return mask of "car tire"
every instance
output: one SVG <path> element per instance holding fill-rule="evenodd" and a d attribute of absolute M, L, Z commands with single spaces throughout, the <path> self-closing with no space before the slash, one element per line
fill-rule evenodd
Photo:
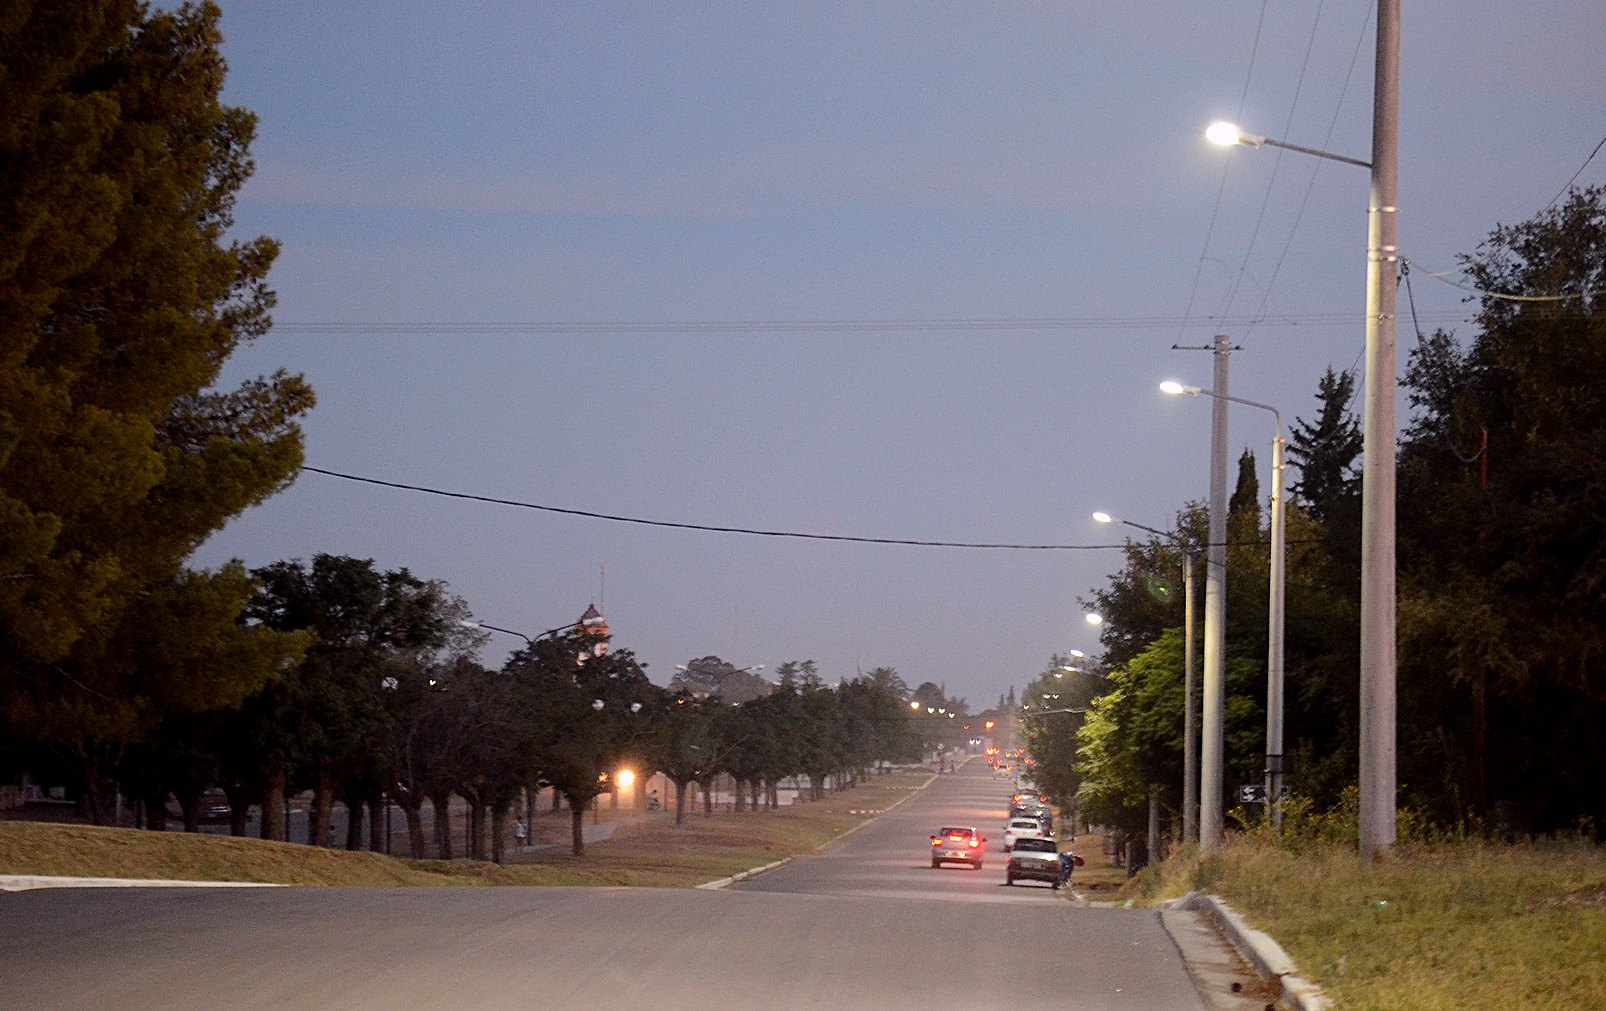
<path fill-rule="evenodd" d="M 1015 878 L 1011 875 L 1006 875 L 1006 886 L 1013 886 L 1015 883 Z"/>
<path fill-rule="evenodd" d="M 940 869 L 940 861 L 934 859 L 931 863 L 931 869 Z"/>

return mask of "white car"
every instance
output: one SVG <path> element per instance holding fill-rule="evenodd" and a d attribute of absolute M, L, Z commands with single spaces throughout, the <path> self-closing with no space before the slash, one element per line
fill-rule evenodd
<path fill-rule="evenodd" d="M 1040 821 L 1030 818 L 1013 818 L 1007 823 L 1003 837 L 1003 847 L 1006 853 L 1013 849 L 1016 840 L 1027 838 L 1043 838 L 1046 834 Z"/>

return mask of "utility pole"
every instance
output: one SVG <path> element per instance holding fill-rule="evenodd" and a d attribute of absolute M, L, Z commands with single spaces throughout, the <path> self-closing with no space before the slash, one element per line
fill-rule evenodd
<path fill-rule="evenodd" d="M 1396 406 L 1396 352 L 1397 166 L 1400 0 L 1378 0 L 1367 277 L 1361 555 L 1359 848 L 1363 858 L 1388 854 L 1396 841 Z"/>
<path fill-rule="evenodd" d="M 1196 666 L 1196 649 L 1194 639 L 1196 600 L 1194 572 L 1196 565 L 1196 552 L 1190 548 L 1184 552 L 1184 597 L 1185 661 L 1183 823 L 1183 840 L 1184 844 L 1196 841 L 1199 833 L 1198 808 L 1199 752 L 1197 720 L 1198 716 Z"/>
<path fill-rule="evenodd" d="M 1230 341 L 1226 335 L 1217 335 L 1213 345 L 1213 382 L 1210 473 L 1209 531 L 1206 555 L 1202 752 L 1200 776 L 1199 821 L 1201 851 L 1212 852 L 1219 844 L 1223 830 L 1224 728 L 1225 688 L 1224 638 L 1226 569 L 1228 372 Z"/>

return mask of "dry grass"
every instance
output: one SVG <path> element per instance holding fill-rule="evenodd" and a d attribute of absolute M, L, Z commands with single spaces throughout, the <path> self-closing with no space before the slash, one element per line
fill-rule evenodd
<path fill-rule="evenodd" d="M 1320 847 L 1297 854 L 1246 839 L 1234 842 L 1206 860 L 1188 852 L 1145 874 L 1129 891 L 1156 898 L 1172 897 L 1197 886 L 1209 888 L 1278 940 L 1307 975 L 1318 981 L 1341 1008 L 1375 1009 L 1552 1008 L 1606 1007 L 1606 851 L 1581 843 L 1503 846 L 1474 842 L 1434 846 L 1402 846 L 1393 859 L 1365 862 L 1349 847 Z"/>
<path fill-rule="evenodd" d="M 324 886 L 480 885 L 616 885 L 646 887 L 689 887 L 811 850 L 873 817 L 850 811 L 888 808 L 930 780 L 919 773 L 882 776 L 820 802 L 789 806 L 772 812 L 739 814 L 688 812 L 685 825 L 677 828 L 668 817 L 622 826 L 613 839 L 587 844 L 585 857 L 574 858 L 565 846 L 541 850 L 498 864 L 472 861 L 425 861 L 227 836 L 144 831 L 70 824 L 0 820 L 0 874 L 256 882 Z"/>

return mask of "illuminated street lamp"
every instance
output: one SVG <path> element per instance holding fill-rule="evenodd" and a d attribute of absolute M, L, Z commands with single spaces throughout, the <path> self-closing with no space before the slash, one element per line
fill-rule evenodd
<path fill-rule="evenodd" d="M 1281 794 L 1283 783 L 1284 648 L 1285 552 L 1286 507 L 1284 501 L 1285 439 L 1279 410 L 1269 405 L 1168 381 L 1161 384 L 1161 390 L 1169 394 L 1200 395 L 1269 411 L 1275 419 L 1276 433 L 1273 441 L 1268 636 L 1267 727 L 1265 781 L 1268 811 L 1278 828 L 1281 824 Z"/>
<path fill-rule="evenodd" d="M 1397 836 L 1396 790 L 1397 680 L 1396 631 L 1396 282 L 1393 276 L 1398 259 L 1398 152 L 1400 0 L 1379 0 L 1377 5 L 1371 161 L 1367 162 L 1279 142 L 1274 145 L 1324 158 L 1367 167 L 1370 171 L 1366 294 L 1360 610 L 1360 677 L 1359 850 L 1370 858 L 1391 851 Z M 1252 135 L 1213 126 L 1215 142 L 1244 144 Z M 1269 139 L 1255 137 L 1259 144 L 1273 144 Z"/>

